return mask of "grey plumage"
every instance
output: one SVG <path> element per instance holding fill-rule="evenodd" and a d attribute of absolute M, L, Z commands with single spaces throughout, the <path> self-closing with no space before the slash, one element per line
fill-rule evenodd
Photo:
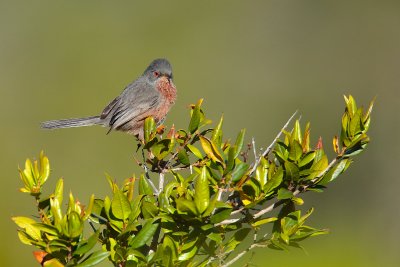
<path fill-rule="evenodd" d="M 56 120 L 52 120 L 41 123 L 41 127 L 45 129 L 69 128 L 74 127 L 92 126 L 93 125 L 101 124 L 101 120 L 99 116 L 91 116 L 93 117 L 80 118 L 68 119 Z"/>
<path fill-rule="evenodd" d="M 42 123 L 41 127 L 47 129 L 51 129 L 77 127 L 99 125 L 110 128 L 109 132 L 112 130 L 118 130 L 130 133 L 136 135 L 141 134 L 144 119 L 149 116 L 155 116 L 154 112 L 160 110 L 161 106 L 166 104 L 165 98 L 157 88 L 157 84 L 162 76 L 167 78 L 173 87 L 172 78 L 172 69 L 170 63 L 164 59 L 156 59 L 148 66 L 142 76 L 141 76 L 126 87 L 121 94 L 112 101 L 105 107 L 100 116 L 95 116 L 80 118 L 47 121 Z"/>

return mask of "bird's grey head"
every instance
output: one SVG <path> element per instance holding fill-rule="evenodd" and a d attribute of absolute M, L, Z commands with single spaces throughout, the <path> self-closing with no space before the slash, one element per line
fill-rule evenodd
<path fill-rule="evenodd" d="M 172 69 L 171 65 L 167 59 L 154 59 L 156 60 L 152 61 L 145 71 L 143 75 L 147 77 L 148 78 L 150 82 L 154 82 L 158 80 L 158 79 L 162 77 L 166 77 L 171 80 L 172 80 L 173 76 L 172 73 Z"/>

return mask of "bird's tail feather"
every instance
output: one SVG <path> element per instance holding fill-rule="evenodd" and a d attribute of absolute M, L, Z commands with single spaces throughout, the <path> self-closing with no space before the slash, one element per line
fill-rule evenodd
<path fill-rule="evenodd" d="M 77 127 L 90 126 L 95 125 L 102 124 L 101 121 L 100 116 L 91 116 L 93 117 L 80 118 L 68 119 L 56 120 L 46 121 L 41 123 L 41 128 L 48 129 L 66 128 Z"/>

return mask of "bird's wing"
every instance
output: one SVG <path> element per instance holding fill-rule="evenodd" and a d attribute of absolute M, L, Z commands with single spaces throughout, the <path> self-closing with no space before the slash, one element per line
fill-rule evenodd
<path fill-rule="evenodd" d="M 101 119 L 105 119 L 110 113 L 111 111 L 116 105 L 120 98 L 120 96 L 118 96 L 105 107 L 100 116 Z"/>
<path fill-rule="evenodd" d="M 158 106 L 160 99 L 160 93 L 149 84 L 145 81 L 139 79 L 127 86 L 127 87 L 118 98 L 116 102 L 109 112 L 110 118 L 109 125 L 114 129 L 115 129 L 129 122 L 129 121 L 142 119 L 142 115 L 148 114 Z"/>

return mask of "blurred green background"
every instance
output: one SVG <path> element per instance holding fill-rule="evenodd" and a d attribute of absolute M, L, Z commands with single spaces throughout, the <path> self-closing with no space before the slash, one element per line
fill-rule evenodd
<path fill-rule="evenodd" d="M 0 265 L 5 266 L 36 266 L 31 253 L 33 248 L 20 243 L 11 216 L 34 214 L 31 198 L 16 191 L 21 185 L 17 171 L 27 157 L 36 157 L 42 148 L 49 157 L 52 168 L 51 189 L 58 177 L 64 177 L 66 192 L 70 190 L 85 204 L 91 192 L 103 198 L 109 191 L 104 172 L 108 173 L 120 181 L 139 171 L 132 160 L 136 146 L 133 138 L 120 133 L 105 134 L 106 130 L 99 127 L 46 131 L 39 129 L 40 121 L 99 114 L 106 104 L 121 92 L 124 86 L 140 75 L 151 60 L 158 57 L 166 57 L 172 62 L 179 98 L 169 115 L 166 124 L 175 123 L 177 128 L 187 127 L 188 105 L 203 97 L 207 115 L 215 121 L 225 113 L 225 136 L 235 137 L 240 128 L 247 128 L 248 141 L 253 135 L 258 146 L 267 146 L 290 115 L 297 109 L 302 113 L 302 122 L 311 121 L 313 142 L 321 135 L 324 139 L 326 149 L 331 151 L 331 138 L 339 132 L 340 117 L 344 109 L 343 94 L 353 94 L 358 102 L 366 106 L 373 97 L 377 96 L 370 134 L 372 142 L 365 152 L 358 157 L 347 173 L 331 184 L 324 194 L 307 194 L 305 208 L 313 206 L 317 209 L 309 222 L 312 226 L 331 228 L 331 234 L 314 238 L 303 243 L 308 253 L 293 249 L 290 253 L 259 249 L 235 265 L 275 266 L 400 266 L 399 193 L 400 180 L 397 171 L 399 159 L 400 55 L 400 1 L 198 1 L 194 3 L 187 1 L 80 1 L 2 1 L 0 5 L 0 35 L 1 153 L 0 157 L 3 185 L 1 195 L 1 222 Z"/>

